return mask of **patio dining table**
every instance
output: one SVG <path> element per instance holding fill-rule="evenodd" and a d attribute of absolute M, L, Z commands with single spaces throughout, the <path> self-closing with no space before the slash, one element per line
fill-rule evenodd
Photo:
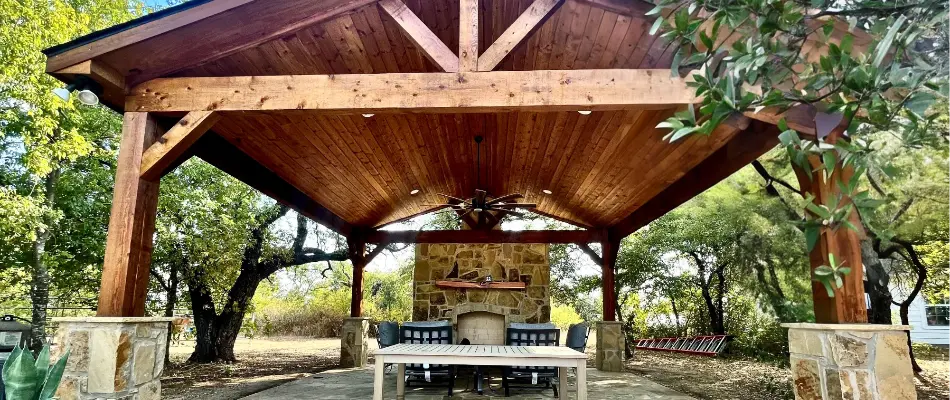
<path fill-rule="evenodd" d="M 397 400 L 405 399 L 405 364 L 424 364 L 476 365 L 485 366 L 498 365 L 559 367 L 559 398 L 567 399 L 567 368 L 576 368 L 576 391 L 578 400 L 587 400 L 586 373 L 587 355 L 566 347 L 544 346 L 459 345 L 435 344 L 399 344 L 376 351 L 375 355 L 374 400 L 383 400 L 384 365 L 389 364 L 397 364 Z"/>

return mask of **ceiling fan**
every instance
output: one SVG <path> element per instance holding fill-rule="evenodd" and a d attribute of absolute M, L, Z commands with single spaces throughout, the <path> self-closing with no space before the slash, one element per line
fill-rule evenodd
<path fill-rule="evenodd" d="M 430 204 L 426 206 L 437 207 L 445 207 L 457 213 L 460 219 L 464 220 L 474 213 L 476 225 L 484 227 L 487 222 L 490 227 L 496 225 L 504 216 L 509 215 L 524 217 L 522 213 L 515 211 L 515 209 L 531 209 L 537 206 L 533 203 L 523 203 L 516 201 L 524 197 L 521 193 L 514 193 L 496 197 L 490 196 L 486 190 L 476 189 L 473 197 L 467 199 L 441 193 L 437 193 L 447 199 L 446 204 Z M 476 187 L 480 187 L 480 145 L 483 140 L 483 136 L 475 136 L 474 140 L 477 147 Z"/>

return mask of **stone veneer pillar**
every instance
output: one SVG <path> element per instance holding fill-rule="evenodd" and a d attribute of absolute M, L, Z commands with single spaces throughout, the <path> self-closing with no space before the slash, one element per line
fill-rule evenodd
<path fill-rule="evenodd" d="M 622 332 L 621 326 L 621 322 L 615 321 L 599 321 L 594 323 L 596 324 L 596 348 L 595 365 L 598 370 L 612 372 L 621 372 L 624 368 L 624 356 L 625 338 Z"/>
<path fill-rule="evenodd" d="M 51 356 L 51 360 L 57 360 L 69 348 L 70 353 L 59 389 L 55 396 L 61 400 L 110 398 L 109 399 L 157 400 L 161 398 L 161 386 L 160 379 L 164 365 L 164 359 L 167 348 L 167 334 L 172 318 L 90 317 L 86 318 L 55 318 L 53 323 L 58 325 L 56 337 Z"/>
<path fill-rule="evenodd" d="M 344 319 L 341 336 L 341 343 L 340 364 L 342 368 L 360 368 L 367 366 L 368 346 L 368 342 L 369 318 L 361 317 L 351 317 Z"/>
<path fill-rule="evenodd" d="M 897 325 L 849 324 L 782 324 L 788 329 L 790 360 L 795 398 L 801 400 L 821 399 L 825 400 L 852 399 L 895 400 L 916 399 L 916 390 L 907 345 L 906 331 L 911 327 Z"/>

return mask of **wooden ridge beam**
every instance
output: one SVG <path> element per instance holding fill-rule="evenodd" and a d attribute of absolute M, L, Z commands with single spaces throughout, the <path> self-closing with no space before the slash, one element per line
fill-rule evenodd
<path fill-rule="evenodd" d="M 752 121 L 748 128 L 741 131 L 724 146 L 701 162 L 672 184 L 608 230 L 611 237 L 622 238 L 632 233 L 718 183 L 773 148 L 778 144 L 778 130 L 775 126 L 760 122 Z M 727 125 L 718 129 L 730 129 Z M 713 135 L 721 133 L 714 131 Z"/>
<path fill-rule="evenodd" d="M 534 230 L 516 231 L 494 230 L 444 230 L 422 231 L 388 231 L 377 230 L 369 232 L 366 236 L 366 243 L 582 243 L 601 242 L 604 232 L 587 230 Z"/>
<path fill-rule="evenodd" d="M 273 110 L 316 110 L 332 112 L 359 113 L 395 112 L 426 113 L 492 112 L 521 110 L 544 111 L 651 109 L 667 109 L 695 102 L 694 91 L 686 85 L 685 78 L 671 77 L 669 69 L 629 69 L 625 70 L 566 70 L 375 74 L 161 78 L 135 86 L 126 100 L 126 110 L 157 112 Z"/>
<path fill-rule="evenodd" d="M 140 173 L 142 178 L 148 180 L 158 180 L 175 166 L 182 155 L 220 119 L 220 114 L 212 111 L 191 111 L 147 149 L 143 156 Z"/>
<path fill-rule="evenodd" d="M 393 18 L 405 34 L 420 51 L 434 64 L 446 72 L 455 72 L 459 70 L 459 59 L 453 51 L 449 49 L 441 39 L 429 28 L 400 0 L 381 0 L 378 4 L 383 11 Z"/>
<path fill-rule="evenodd" d="M 354 226 L 321 205 L 227 141 L 216 134 L 209 133 L 202 136 L 193 146 L 195 155 L 212 165 L 279 202 L 290 207 L 314 221 L 342 235 L 347 235 L 354 230 Z"/>
<path fill-rule="evenodd" d="M 562 4 L 565 0 L 535 0 L 528 9 L 523 12 L 485 52 L 478 57 L 477 71 L 492 71 L 496 66 L 534 31 Z"/>

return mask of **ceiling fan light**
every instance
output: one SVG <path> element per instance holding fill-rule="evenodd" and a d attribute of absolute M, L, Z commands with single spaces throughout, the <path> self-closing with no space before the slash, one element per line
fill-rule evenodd
<path fill-rule="evenodd" d="M 484 210 L 481 208 L 474 208 L 473 211 L 476 212 L 481 212 Z"/>
<path fill-rule="evenodd" d="M 99 97 L 92 91 L 88 89 L 83 90 L 79 91 L 77 97 L 80 102 L 85 105 L 91 106 L 99 104 Z"/>

